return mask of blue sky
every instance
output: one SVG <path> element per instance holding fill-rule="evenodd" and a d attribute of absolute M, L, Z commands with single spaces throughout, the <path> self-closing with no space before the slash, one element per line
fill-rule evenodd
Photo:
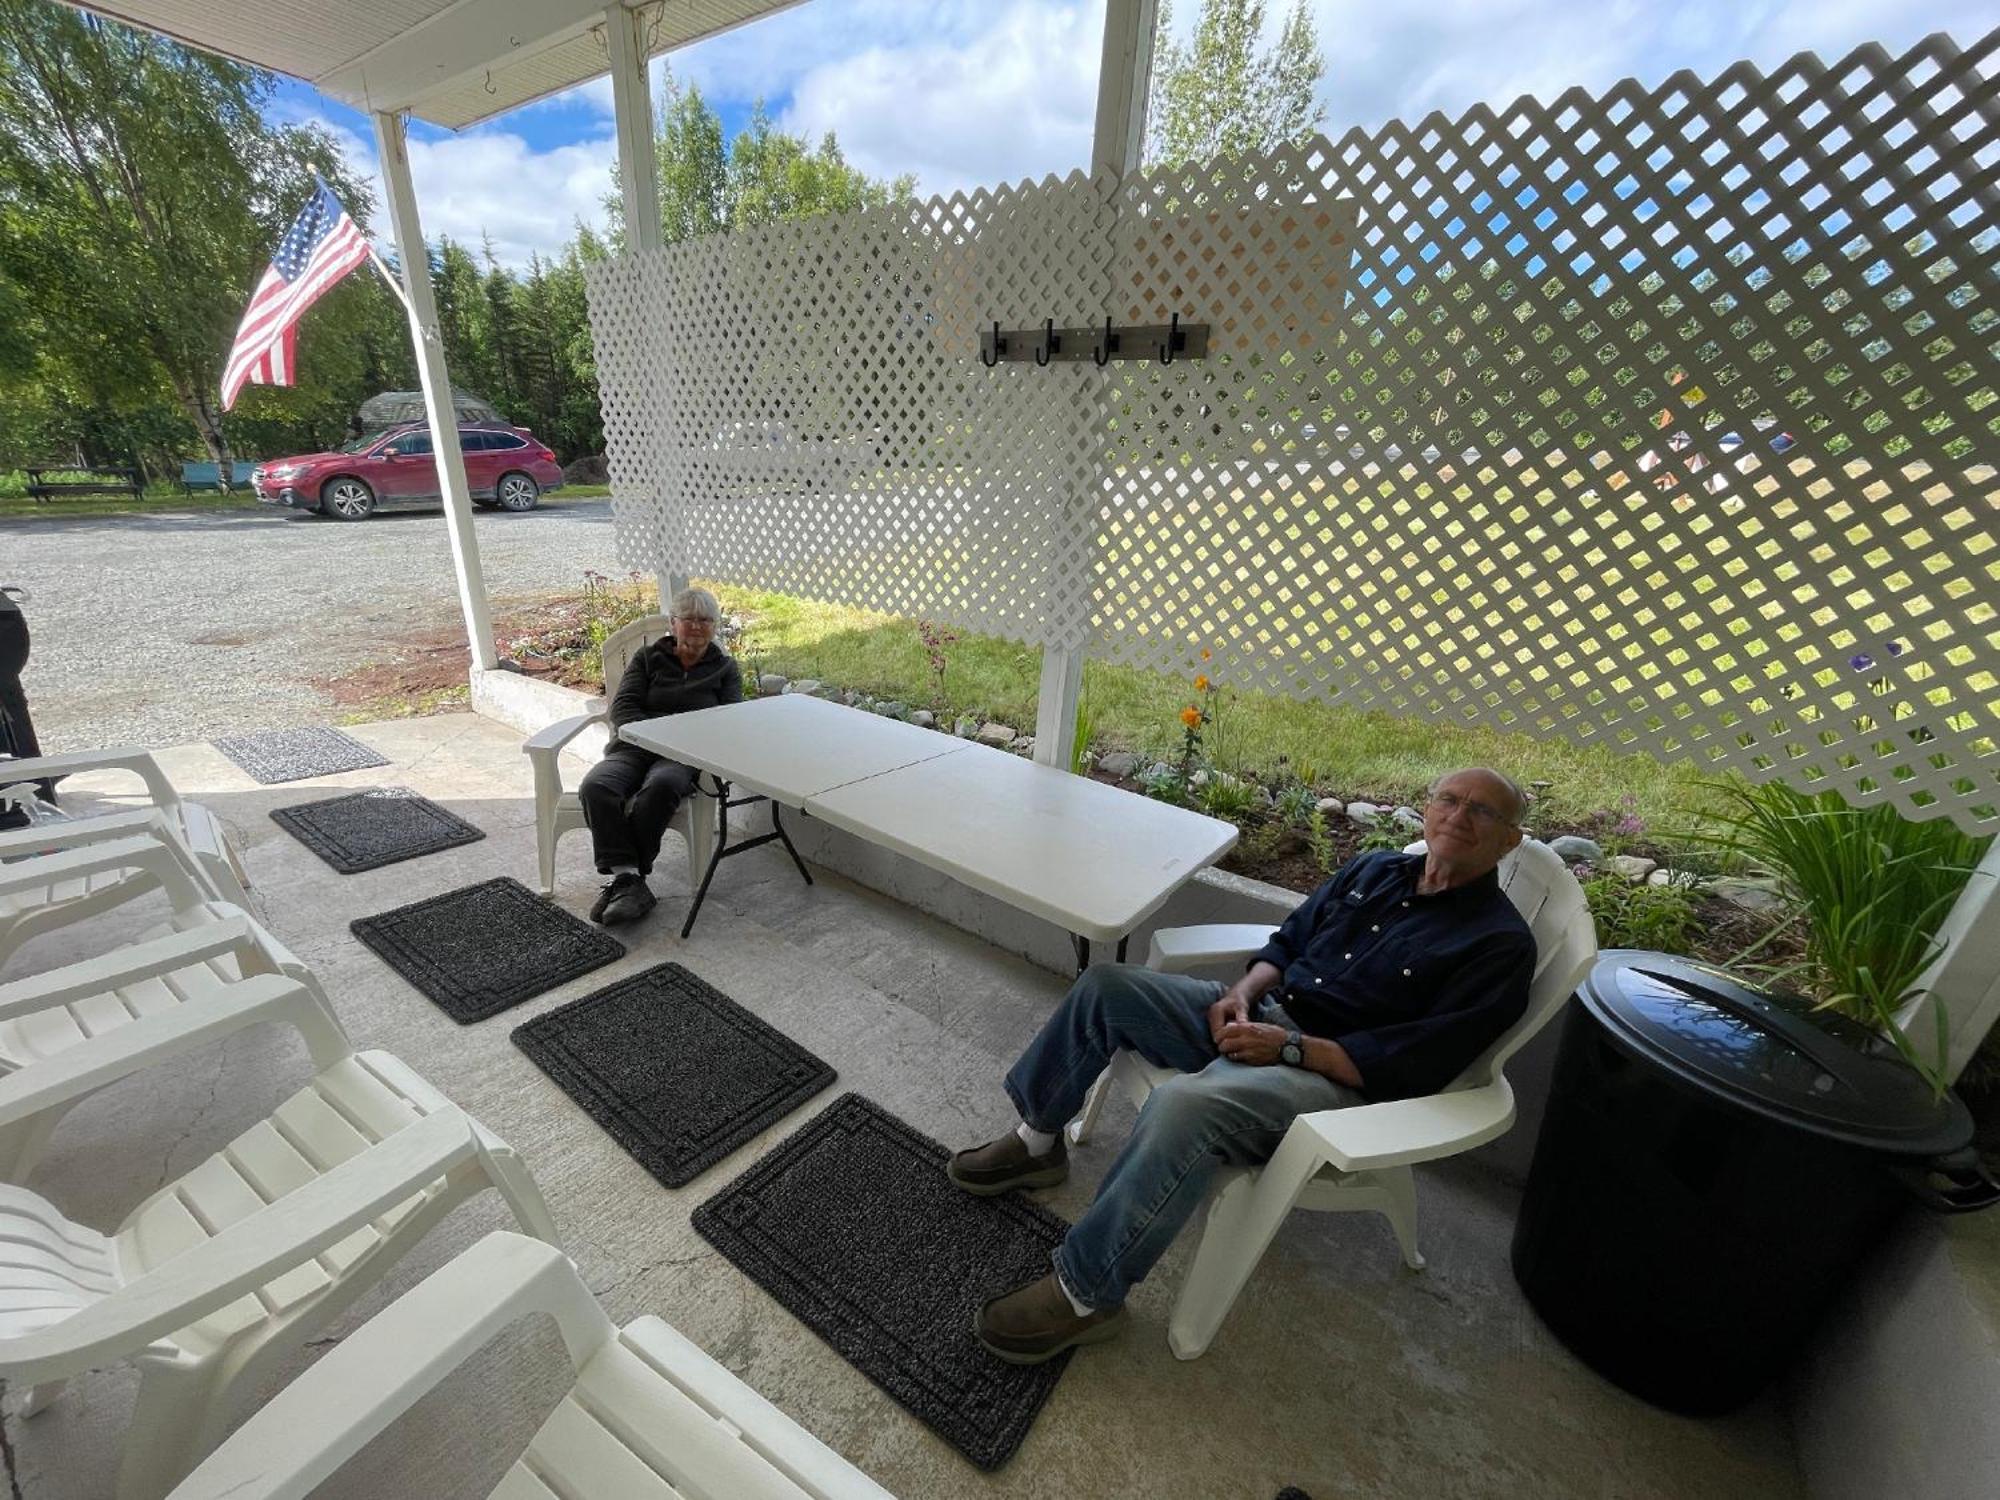
<path fill-rule="evenodd" d="M 926 194 L 1069 171 L 1089 153 L 1103 0 L 813 0 L 672 56 L 674 73 L 699 85 L 733 134 L 759 97 L 783 127 L 813 136 L 833 129 L 851 161 L 882 177 L 913 171 Z M 1653 85 L 1682 67 L 1707 76 L 1744 57 L 1769 68 L 1804 49 L 1830 60 L 1869 40 L 1899 52 L 1931 31 L 1948 31 L 1966 45 L 2000 22 L 1999 0 L 1454 0 L 1399 6 L 1372 0 L 1311 0 L 1328 69 L 1321 87 L 1328 135 L 1440 110 L 1453 117 L 1475 103 L 1505 104 L 1523 93 L 1551 99 L 1573 84 L 1599 90 L 1629 75 Z M 489 233 L 499 259 L 514 266 L 561 246 L 579 219 L 600 225 L 615 171 L 609 81 L 601 80 L 456 135 L 414 123 L 412 159 L 426 231 L 476 245 Z M 325 123 L 362 174 L 376 176 L 372 133 L 363 117 L 289 80 L 272 103 L 275 115 Z M 1175 0 L 1177 28 L 1191 29 L 1200 0 Z M 1267 0 L 1272 28 L 1281 23 L 1288 0 Z"/>

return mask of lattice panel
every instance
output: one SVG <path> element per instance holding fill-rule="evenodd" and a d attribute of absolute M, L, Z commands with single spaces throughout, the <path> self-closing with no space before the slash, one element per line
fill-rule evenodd
<path fill-rule="evenodd" d="M 1768 75 L 1753 67 L 1466 113 L 1113 184 L 1074 177 L 735 236 L 598 271 L 592 291 L 624 555 L 637 566 L 675 557 L 692 571 L 1090 650 L 1129 665 L 1186 671 L 1206 646 L 1231 685 L 1609 744 L 1879 800 L 1980 831 L 1996 822 L 2000 677 L 1995 271 L 2000 259 L 2000 117 L 1991 35 L 1965 51 L 1935 36 L 1898 58 L 1866 47 L 1828 67 L 1806 53 Z M 1216 330 L 1204 362 L 980 367 L 976 331 L 984 322 L 1155 322 L 1175 310 Z"/>

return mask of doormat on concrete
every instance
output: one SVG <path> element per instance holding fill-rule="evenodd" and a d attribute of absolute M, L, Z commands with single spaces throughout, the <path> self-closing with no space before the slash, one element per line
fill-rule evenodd
<path fill-rule="evenodd" d="M 655 1178 L 670 1189 L 682 1186 L 833 1082 L 836 1073 L 825 1062 L 678 964 L 666 963 L 546 1013 L 514 1029 L 512 1040 Z"/>
<path fill-rule="evenodd" d="M 388 760 L 345 732 L 325 727 L 267 730 L 213 740 L 214 746 L 261 784 L 272 784 L 390 764 Z"/>
<path fill-rule="evenodd" d="M 960 1191 L 945 1177 L 946 1150 L 867 1099 L 849 1092 L 781 1144 L 693 1215 L 696 1230 L 853 1365 L 984 1471 L 999 1467 L 1014 1453 L 1067 1365 L 1069 1353 L 1035 1366 L 1013 1366 L 987 1351 L 974 1337 L 974 1317 L 983 1303 L 1049 1273 L 1051 1251 L 1068 1229 L 1063 1220 L 1017 1193 L 982 1198 Z"/>
<path fill-rule="evenodd" d="M 500 877 L 352 922 L 349 929 L 393 968 L 461 1025 L 481 1020 L 620 958 L 625 949 L 616 939 L 536 895 L 511 877 Z"/>
<path fill-rule="evenodd" d="M 380 787 L 272 810 L 270 817 L 339 873 L 356 873 L 484 839 L 485 832 L 407 788 Z"/>

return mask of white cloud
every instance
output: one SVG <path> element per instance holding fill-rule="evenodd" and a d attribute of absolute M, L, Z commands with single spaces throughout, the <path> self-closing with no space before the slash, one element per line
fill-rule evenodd
<path fill-rule="evenodd" d="M 425 238 L 433 243 L 445 235 L 478 253 L 488 237 L 500 264 L 523 269 L 534 252 L 553 257 L 573 237 L 578 219 L 602 232 L 608 220 L 602 200 L 615 187 L 616 143 L 608 132 L 550 149 L 534 150 L 520 136 L 501 129 L 487 128 L 464 134 L 409 141 L 412 178 Z M 368 181 L 377 208 L 370 227 L 378 246 L 394 248 L 385 188 L 374 141 L 323 116 L 293 110 L 290 118 L 328 131 L 352 172 Z"/>

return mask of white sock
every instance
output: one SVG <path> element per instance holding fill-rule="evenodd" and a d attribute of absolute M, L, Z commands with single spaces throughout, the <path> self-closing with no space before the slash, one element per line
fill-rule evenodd
<path fill-rule="evenodd" d="M 1080 1317 L 1088 1317 L 1094 1310 L 1091 1306 L 1079 1300 L 1069 1288 L 1059 1273 L 1055 1276 L 1059 1287 L 1076 1314 Z"/>
<path fill-rule="evenodd" d="M 1038 1156 L 1046 1155 L 1054 1146 L 1058 1135 L 1036 1131 L 1024 1122 L 1017 1126 L 1016 1133 L 1027 1147 L 1031 1155 Z"/>
<path fill-rule="evenodd" d="M 631 875 L 636 876 L 640 874 L 637 866 L 630 864 L 616 864 L 611 867 L 611 872 L 614 876 L 623 875 Z"/>

